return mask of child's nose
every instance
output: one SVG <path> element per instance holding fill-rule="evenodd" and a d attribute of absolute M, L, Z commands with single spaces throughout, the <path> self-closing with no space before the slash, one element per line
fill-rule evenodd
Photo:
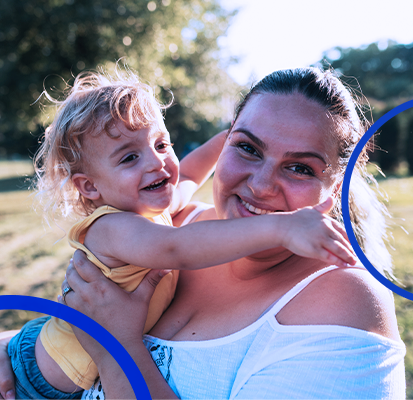
<path fill-rule="evenodd" d="M 162 169 L 165 165 L 165 162 L 163 158 L 162 154 L 159 153 L 153 150 L 148 155 L 147 161 L 147 165 L 149 172 L 154 170 L 158 170 Z"/>

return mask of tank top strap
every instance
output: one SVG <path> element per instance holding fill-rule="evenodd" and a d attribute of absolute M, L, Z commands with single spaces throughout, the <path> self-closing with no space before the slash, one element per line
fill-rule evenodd
<path fill-rule="evenodd" d="M 319 270 L 308 276 L 302 280 L 275 302 L 272 307 L 268 311 L 268 315 L 274 316 L 278 314 L 278 312 L 304 289 L 313 281 L 317 278 L 328 272 L 340 268 L 334 265 Z"/>
<path fill-rule="evenodd" d="M 214 207 L 213 205 L 205 203 L 199 202 L 197 202 L 197 204 L 194 210 L 189 213 L 185 218 L 180 227 L 184 226 L 188 224 L 197 218 L 202 212 Z"/>

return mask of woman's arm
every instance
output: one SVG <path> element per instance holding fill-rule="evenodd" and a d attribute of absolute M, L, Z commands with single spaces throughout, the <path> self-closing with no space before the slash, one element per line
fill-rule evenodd
<path fill-rule="evenodd" d="M 206 181 L 214 171 L 218 159 L 223 147 L 226 138 L 227 130 L 219 133 L 184 157 L 180 162 L 180 176 L 178 186 L 174 194 L 173 201 L 169 209 L 172 216 L 173 216 L 183 209 L 190 201 L 193 195 Z"/>
<path fill-rule="evenodd" d="M 65 300 L 68 305 L 89 316 L 99 323 L 115 336 L 134 359 L 146 382 L 152 398 L 157 399 L 171 399 L 177 398 L 161 375 L 142 341 L 143 330 L 148 310 L 149 303 L 156 286 L 164 275 L 170 271 L 152 271 L 148 273 L 135 292 L 129 293 L 122 290 L 117 285 L 105 278 L 97 267 L 90 263 L 82 252 L 76 251 L 66 274 L 67 283 L 63 283 L 63 287 L 70 285 L 74 291 L 67 294 Z M 110 399 L 128 399 L 135 398 L 132 388 L 123 372 L 117 363 L 107 351 L 91 337 L 75 327 L 72 328 L 82 345 L 89 353 L 97 365 L 106 397 Z"/>
<path fill-rule="evenodd" d="M 178 398 L 164 379 L 156 366 L 143 343 L 138 343 L 134 346 L 127 347 L 129 353 L 135 361 L 146 383 L 152 399 L 176 399 Z M 109 399 L 131 399 L 136 397 L 125 375 L 119 366 L 109 354 L 107 357 L 101 359 L 99 373 L 106 397 Z"/>
<path fill-rule="evenodd" d="M 14 399 L 15 397 L 14 375 L 11 367 L 10 358 L 7 350 L 8 344 L 12 337 L 16 335 L 20 331 L 14 330 L 0 333 L 0 398 L 9 399 Z"/>

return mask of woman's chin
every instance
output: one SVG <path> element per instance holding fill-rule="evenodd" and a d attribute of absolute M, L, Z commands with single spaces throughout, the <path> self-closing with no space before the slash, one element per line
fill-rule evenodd
<path fill-rule="evenodd" d="M 273 264 L 276 264 L 285 259 L 289 258 L 293 253 L 287 249 L 283 247 L 278 247 L 276 248 L 275 248 L 259 252 L 246 257 L 247 258 L 254 261 L 261 262 L 268 262 L 270 261 L 275 263 Z"/>

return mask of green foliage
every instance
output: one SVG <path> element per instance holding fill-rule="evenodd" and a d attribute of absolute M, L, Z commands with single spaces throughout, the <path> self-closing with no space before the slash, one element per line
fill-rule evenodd
<path fill-rule="evenodd" d="M 413 175 L 413 117 L 409 122 L 409 124 L 407 128 L 407 139 L 406 143 L 405 152 L 406 161 L 408 162 L 409 166 L 409 171 L 410 175 Z"/>
<path fill-rule="evenodd" d="M 361 99 L 364 104 L 368 102 L 371 106 L 372 115 L 367 114 L 367 118 L 376 120 L 394 107 L 413 98 L 413 77 L 411 71 L 413 67 L 413 43 L 405 46 L 391 41 L 385 43 L 381 42 L 358 48 L 347 48 L 337 47 L 325 52 L 323 60 L 318 63 L 326 67 L 332 67 L 340 76 L 343 81 L 358 95 L 363 94 Z M 413 119 L 413 110 L 408 110 L 386 123 L 380 130 L 380 134 L 376 136 L 375 142 L 382 151 L 377 151 L 372 155 L 372 159 L 377 162 L 384 171 L 391 174 L 397 173 L 404 160 L 413 161 L 409 153 L 411 148 L 406 145 L 412 141 L 410 137 L 413 133 L 406 128 Z M 412 163 L 410 169 L 413 169 Z"/>
<path fill-rule="evenodd" d="M 37 136 L 43 131 L 45 119 L 37 105 L 30 105 L 38 98 L 44 87 L 49 90 L 53 88 L 55 98 L 61 96 L 66 83 L 84 69 L 96 69 L 99 65 L 111 70 L 120 57 L 146 81 L 159 86 L 158 96 L 167 103 L 171 100 L 170 89 L 174 95 L 176 106 L 168 110 L 166 122 L 174 141 L 184 132 L 186 141 L 192 134 L 191 141 L 201 142 L 216 132 L 222 119 L 226 119 L 225 99 L 234 97 L 237 87 L 224 71 L 225 64 L 232 61 L 224 57 L 218 46 L 217 39 L 225 33 L 232 15 L 222 9 L 217 0 L 160 0 L 154 1 L 114 0 L 39 0 L 35 2 L 28 0 L 0 2 L 0 156 L 14 153 L 27 154 L 27 147 L 32 153 L 37 146 Z"/>
<path fill-rule="evenodd" d="M 384 149 L 384 151 L 380 153 L 379 160 L 380 166 L 382 170 L 394 173 L 396 172 L 399 163 L 400 157 L 399 151 L 400 139 L 400 123 L 398 118 L 393 118 L 388 121 L 380 128 L 379 133 L 376 137 L 376 144 L 380 149 Z M 391 110 L 391 109 L 384 110 L 383 114 Z"/>
<path fill-rule="evenodd" d="M 367 98 L 388 102 L 395 99 L 405 99 L 413 97 L 413 82 L 411 71 L 413 64 L 413 43 L 408 45 L 397 44 L 389 40 L 384 46 L 383 43 L 373 43 L 366 47 L 356 48 L 347 48 L 337 47 L 324 53 L 324 65 L 330 65 L 340 74 L 343 80 L 354 86 L 354 77 L 359 82 L 364 94 Z"/>

